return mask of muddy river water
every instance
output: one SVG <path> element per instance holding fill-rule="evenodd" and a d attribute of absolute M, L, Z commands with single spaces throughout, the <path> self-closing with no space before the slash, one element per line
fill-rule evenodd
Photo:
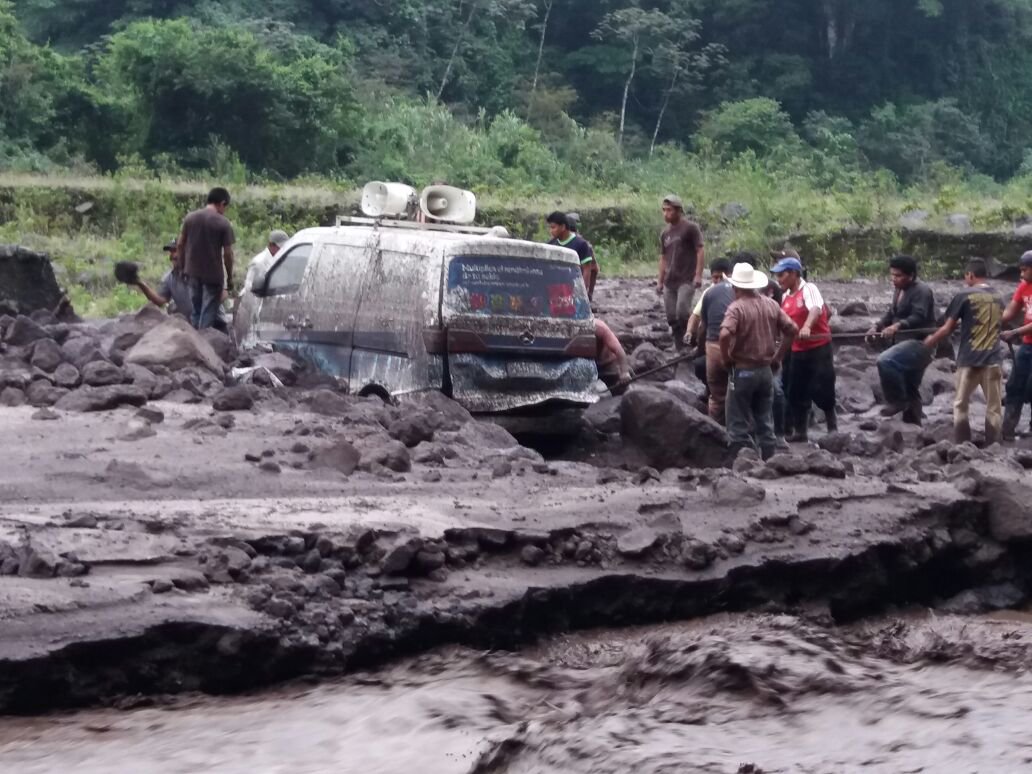
<path fill-rule="evenodd" d="M 417 771 L 421 774 L 568 772 L 659 774 L 669 772 L 1020 772 L 1032 770 L 1032 677 L 1026 671 L 1032 649 L 1032 617 L 1022 614 L 966 619 L 913 614 L 901 619 L 884 619 L 842 629 L 789 616 L 722 616 L 685 624 L 564 636 L 520 654 L 486 654 L 452 649 L 433 653 L 387 670 L 313 688 L 294 686 L 256 696 L 216 699 L 199 697 L 132 711 L 99 710 L 29 719 L 7 719 L 0 726 L 0 771 L 20 774 L 142 772 L 157 774 L 279 772 L 295 774 Z"/>

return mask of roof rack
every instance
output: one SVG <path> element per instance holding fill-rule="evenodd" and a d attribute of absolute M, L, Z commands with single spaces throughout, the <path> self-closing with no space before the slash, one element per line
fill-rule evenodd
<path fill-rule="evenodd" d="M 439 223 L 426 223 L 378 218 L 351 216 L 343 216 L 337 215 L 336 220 L 336 227 L 354 225 L 408 229 L 413 230 L 423 230 L 484 235 L 495 233 L 493 228 L 478 227 L 466 225 Z"/>

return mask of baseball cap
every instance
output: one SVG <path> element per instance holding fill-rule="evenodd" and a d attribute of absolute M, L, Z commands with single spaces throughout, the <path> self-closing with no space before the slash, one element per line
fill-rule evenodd
<path fill-rule="evenodd" d="M 771 269 L 771 274 L 779 274 L 788 271 L 795 271 L 801 274 L 803 270 L 801 262 L 797 257 L 784 257 L 775 264 Z"/>
<path fill-rule="evenodd" d="M 1032 266 L 1032 251 L 1026 251 L 1021 257 L 1019 262 L 1020 266 L 1025 267 Z"/>
<path fill-rule="evenodd" d="M 163 251 L 170 252 L 177 249 L 177 239 L 173 238 L 162 247 Z"/>
<path fill-rule="evenodd" d="M 662 201 L 663 204 L 668 204 L 678 209 L 684 210 L 683 203 L 680 197 L 674 194 L 671 194 L 664 197 Z"/>
<path fill-rule="evenodd" d="M 566 214 L 567 220 L 571 228 L 575 229 L 580 226 L 581 221 L 581 217 L 579 213 L 575 212 L 570 212 Z"/>
<path fill-rule="evenodd" d="M 782 259 L 791 257 L 792 258 L 801 259 L 801 257 L 797 251 L 790 247 L 786 247 L 780 250 L 774 250 L 770 251 L 771 258 L 777 261 Z"/>
<path fill-rule="evenodd" d="M 269 243 L 281 246 L 290 239 L 286 232 L 277 229 L 270 232 L 268 239 Z"/>

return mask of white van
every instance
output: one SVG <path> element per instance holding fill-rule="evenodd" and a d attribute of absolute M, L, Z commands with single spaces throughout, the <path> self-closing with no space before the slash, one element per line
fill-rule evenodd
<path fill-rule="evenodd" d="M 306 360 L 327 374 L 346 379 L 351 392 L 392 400 L 423 391 L 441 390 L 476 414 L 543 415 L 564 408 L 582 408 L 597 401 L 593 318 L 575 252 L 564 248 L 482 234 L 373 224 L 305 229 L 290 238 L 265 272 L 257 271 L 238 305 L 233 326 L 243 347 L 267 345 Z"/>

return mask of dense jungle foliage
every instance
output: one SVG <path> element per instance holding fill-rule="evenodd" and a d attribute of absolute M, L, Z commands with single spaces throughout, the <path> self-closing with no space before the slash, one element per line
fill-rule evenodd
<path fill-rule="evenodd" d="M 847 184 L 872 170 L 886 170 L 905 185 L 952 171 L 1001 179 L 1032 170 L 1032 0 L 376 0 L 0 0 L 0 166 L 13 171 L 46 171 L 56 168 L 109 172 L 128 165 L 167 175 L 203 171 L 275 181 L 309 175 L 344 181 L 386 177 L 422 183 L 436 177 L 466 185 L 528 191 L 583 190 L 598 186 L 650 187 L 647 161 L 660 155 L 659 172 L 692 156 L 724 163 L 746 155 L 810 175 L 816 188 Z"/>

